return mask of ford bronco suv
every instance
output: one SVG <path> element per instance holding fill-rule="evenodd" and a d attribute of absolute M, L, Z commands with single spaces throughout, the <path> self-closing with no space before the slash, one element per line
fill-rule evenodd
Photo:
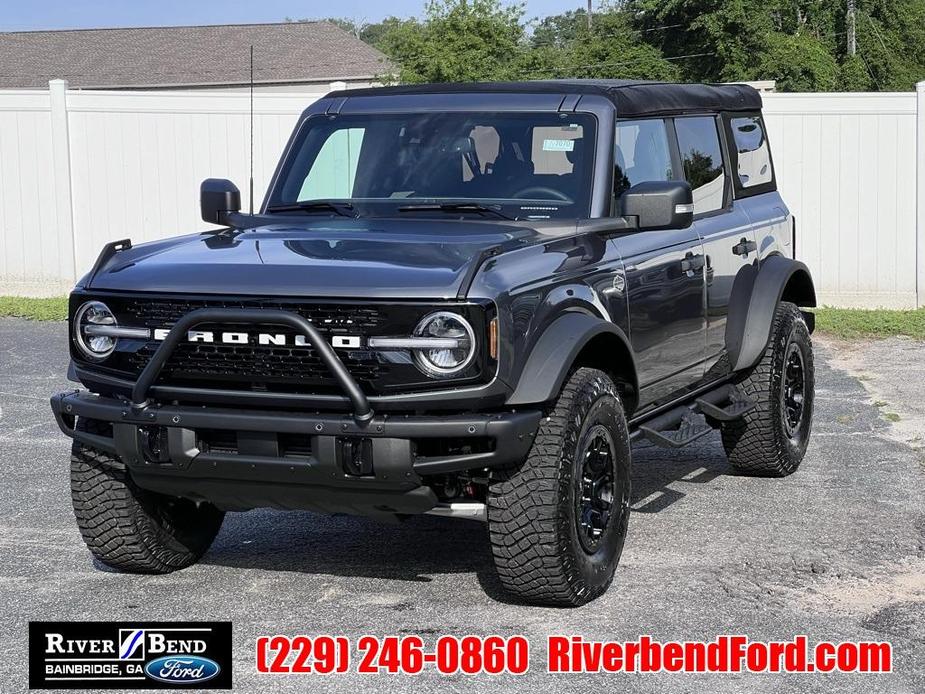
<path fill-rule="evenodd" d="M 809 271 L 794 256 L 796 223 L 779 195 L 758 92 L 743 85 L 687 85 L 626 81 L 556 81 L 408 86 L 334 92 L 312 104 L 299 119 L 257 213 L 242 214 L 238 189 L 227 180 L 209 179 L 201 187 L 202 218 L 222 228 L 134 246 L 127 240 L 109 244 L 70 296 L 70 378 L 85 387 L 51 398 L 58 425 L 72 439 L 72 501 L 82 536 L 97 560 L 123 571 L 161 573 L 191 566 L 209 549 L 226 512 L 266 507 L 400 519 L 419 513 L 485 520 L 500 582 L 523 602 L 575 606 L 607 590 L 622 552 L 630 511 L 631 444 L 640 439 L 668 448 L 682 447 L 718 429 L 731 466 L 745 474 L 782 477 L 797 470 L 808 444 L 813 406 L 812 313 L 816 297 Z"/>

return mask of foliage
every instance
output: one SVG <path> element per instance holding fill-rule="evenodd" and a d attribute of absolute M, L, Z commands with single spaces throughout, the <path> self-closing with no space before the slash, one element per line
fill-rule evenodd
<path fill-rule="evenodd" d="M 795 35 L 773 32 L 768 38 L 766 50 L 762 53 L 757 64 L 757 71 L 763 78 L 776 80 L 778 88 L 784 91 L 834 91 L 840 87 L 840 72 L 838 64 L 821 40 L 809 32 Z"/>
<path fill-rule="evenodd" d="M 565 76 L 583 78 L 653 79 L 676 82 L 682 75 L 674 63 L 666 61 L 659 49 L 642 41 L 625 13 L 616 11 L 595 14 L 590 28 L 584 23 L 578 23 L 574 30 L 574 38 L 570 45 L 569 56 L 571 68 Z"/>
<path fill-rule="evenodd" d="M 628 8 L 638 28 L 644 32 L 649 42 L 661 50 L 666 57 L 677 59 L 685 79 L 692 81 L 728 81 L 757 78 L 756 59 L 762 51 L 766 37 L 772 29 L 771 13 L 758 10 L 759 0 L 636 0 L 629 3 Z"/>
<path fill-rule="evenodd" d="M 404 82 L 583 77 L 602 78 L 633 78 L 714 82 L 774 79 L 781 91 L 882 90 L 911 90 L 917 81 L 925 80 L 925 0 L 856 0 L 856 55 L 849 55 L 846 0 L 604 0 L 589 17 L 585 7 L 527 21 L 522 4 L 505 4 L 505 0 L 427 0 L 422 19 L 390 17 L 373 25 L 344 18 L 328 19 L 382 51 L 398 66 L 397 79 Z"/>
<path fill-rule="evenodd" d="M 533 47 L 545 47 L 550 46 L 561 49 L 568 49 L 576 39 L 579 29 L 588 25 L 587 12 L 583 9 L 571 10 L 559 15 L 552 15 L 541 19 L 534 28 L 530 42 Z"/>
<path fill-rule="evenodd" d="M 379 47 L 399 65 L 398 79 L 403 82 L 446 82 L 506 79 L 511 77 L 512 60 L 522 49 L 526 39 L 522 6 L 503 6 L 499 0 L 428 0 L 423 21 L 412 20 L 399 24 L 383 36 Z"/>

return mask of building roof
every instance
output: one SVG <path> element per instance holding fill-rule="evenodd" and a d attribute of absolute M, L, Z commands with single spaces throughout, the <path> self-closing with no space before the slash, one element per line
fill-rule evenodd
<path fill-rule="evenodd" d="M 349 90 L 349 93 L 339 92 L 335 95 L 352 98 L 360 96 L 412 94 L 469 93 L 493 92 L 506 93 L 597 94 L 612 100 L 620 116 L 624 117 L 705 111 L 756 111 L 761 109 L 762 103 L 759 92 L 747 84 L 687 84 L 634 80 L 597 80 L 568 79 L 560 80 L 514 82 L 440 83 Z"/>
<path fill-rule="evenodd" d="M 342 80 L 371 80 L 390 71 L 391 67 L 385 55 L 330 22 L 319 21 L 266 24 L 68 30 L 0 33 L 0 88 L 43 88 L 52 79 L 66 79 L 72 87 L 109 89 L 118 88 L 156 88 L 190 86 L 237 86 L 249 83 L 249 46 L 254 45 L 254 71 L 256 84 L 323 82 Z"/>

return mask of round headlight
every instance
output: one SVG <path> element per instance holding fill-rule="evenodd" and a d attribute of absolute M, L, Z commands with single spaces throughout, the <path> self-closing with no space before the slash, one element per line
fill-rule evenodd
<path fill-rule="evenodd" d="M 116 338 L 111 336 L 95 334 L 94 328 L 102 326 L 114 326 L 116 322 L 115 316 L 106 305 L 98 301 L 90 301 L 81 305 L 74 316 L 73 327 L 75 343 L 83 354 L 90 360 L 102 360 L 109 356 L 115 348 Z"/>
<path fill-rule="evenodd" d="M 424 348 L 415 350 L 415 359 L 418 365 L 424 372 L 434 376 L 449 376 L 459 372 L 469 365 L 475 355 L 476 345 L 474 332 L 470 324 L 460 315 L 449 312 L 437 312 L 427 316 L 419 323 L 414 332 L 414 337 L 455 340 L 455 347 L 446 347 Z"/>

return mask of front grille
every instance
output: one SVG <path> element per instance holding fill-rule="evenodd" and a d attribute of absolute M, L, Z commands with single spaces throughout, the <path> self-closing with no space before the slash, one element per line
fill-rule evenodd
<path fill-rule="evenodd" d="M 362 331 L 373 331 L 385 322 L 380 308 L 369 306 L 346 306 L 342 304 L 320 304 L 308 305 L 268 300 L 184 299 L 166 299 L 142 299 L 125 303 L 122 310 L 126 324 L 153 328 L 170 327 L 182 316 L 194 310 L 205 308 L 258 308 L 287 310 L 298 314 L 309 320 L 321 331 L 349 333 L 351 329 Z"/>
<path fill-rule="evenodd" d="M 202 324 L 196 330 L 220 332 L 230 330 L 245 331 L 251 336 L 249 344 L 181 343 L 166 364 L 158 382 L 184 386 L 215 387 L 217 382 L 238 389 L 257 391 L 340 393 L 339 387 L 312 347 L 293 346 L 289 338 L 295 334 L 290 328 L 278 326 Z M 342 304 L 297 304 L 286 301 L 170 298 L 141 300 L 125 304 L 122 311 L 117 313 L 120 323 L 151 328 L 169 328 L 183 315 L 201 308 L 259 308 L 292 311 L 310 320 L 326 339 L 338 334 L 368 336 L 386 328 L 381 308 L 371 306 L 346 306 Z M 355 379 L 368 390 L 375 390 L 374 383 L 389 366 L 380 362 L 376 353 L 358 350 L 339 350 L 339 355 Z M 124 363 L 132 373 L 140 373 L 159 346 L 159 342 L 151 341 L 125 357 Z M 256 335 L 260 331 L 285 334 L 290 346 L 258 345 Z"/>
<path fill-rule="evenodd" d="M 271 390 L 271 385 L 292 387 L 274 388 L 278 390 L 298 390 L 300 385 L 327 387 L 335 384 L 327 369 L 313 349 L 302 347 L 269 347 L 253 345 L 196 344 L 180 344 L 162 372 L 161 380 L 176 383 L 183 381 L 238 381 L 240 386 L 255 390 Z M 339 354 L 355 379 L 369 383 L 381 376 L 382 369 L 375 353 L 363 352 L 356 354 Z M 158 343 L 150 343 L 127 358 L 132 370 L 140 373 L 156 350 Z"/>
<path fill-rule="evenodd" d="M 364 349 L 369 336 L 409 336 L 422 317 L 436 308 L 431 304 L 370 302 L 359 304 L 320 301 L 310 302 L 284 299 L 140 296 L 102 296 L 102 300 L 112 309 L 120 325 L 156 329 L 169 329 L 184 315 L 201 308 L 265 309 L 290 311 L 308 319 L 329 343 L 334 335 L 360 337 L 361 349 L 334 349 L 360 387 L 369 394 L 404 392 L 446 386 L 447 381 L 437 382 L 420 373 L 409 352 L 384 352 Z M 246 332 L 249 337 L 249 343 L 183 342 L 178 345 L 154 384 L 166 386 L 301 394 L 342 395 L 343 391 L 312 347 L 294 345 L 294 331 L 284 326 L 248 324 L 202 324 L 193 329 L 199 331 L 228 332 Z M 102 365 L 87 365 L 133 380 L 141 373 L 161 343 L 155 340 L 120 339 L 115 353 Z M 486 314 L 482 308 L 469 304 L 456 306 L 482 334 Z M 486 365 L 481 354 L 466 373 L 453 383 L 474 382 L 482 378 Z M 260 345 L 257 336 L 260 332 L 286 335 L 286 345 Z M 72 303 L 85 301 L 87 297 L 72 297 Z M 71 352 L 80 361 L 80 353 Z"/>

